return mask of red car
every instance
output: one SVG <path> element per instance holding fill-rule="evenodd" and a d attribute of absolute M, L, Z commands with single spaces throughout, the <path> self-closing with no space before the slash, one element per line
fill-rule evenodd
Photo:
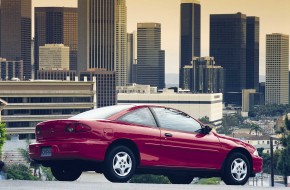
<path fill-rule="evenodd" d="M 46 167 L 50 167 L 55 179 L 62 181 L 73 181 L 79 178 L 83 171 L 94 171 L 104 174 L 107 179 L 112 182 L 126 182 L 131 179 L 134 174 L 161 174 L 167 176 L 173 184 L 188 184 L 196 177 L 221 177 L 226 184 L 233 185 L 242 185 L 246 183 L 249 177 L 254 175 L 262 170 L 262 160 L 254 147 L 242 141 L 215 133 L 208 127 L 186 114 L 178 110 L 165 107 L 150 105 L 117 105 L 88 111 L 65 120 L 56 120 L 39 123 L 36 127 L 36 143 L 29 145 L 29 153 L 31 158 Z"/>

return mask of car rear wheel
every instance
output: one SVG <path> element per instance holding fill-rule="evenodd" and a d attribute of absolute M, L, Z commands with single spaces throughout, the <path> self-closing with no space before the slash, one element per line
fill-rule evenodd
<path fill-rule="evenodd" d="M 135 172 L 136 166 L 136 159 L 134 153 L 128 147 L 124 146 L 117 146 L 109 150 L 109 151 L 106 157 L 105 162 L 104 174 L 107 179 L 112 182 L 118 182 L 123 183 L 128 181 L 131 179 Z"/>
<path fill-rule="evenodd" d="M 169 175 L 167 176 L 169 180 L 172 184 L 190 184 L 193 180 L 194 177 L 192 175 L 188 175 L 184 174 L 185 175 Z"/>
<path fill-rule="evenodd" d="M 74 181 L 78 179 L 81 176 L 82 172 L 81 170 L 76 169 L 67 167 L 59 166 L 53 166 L 52 168 L 51 166 L 51 171 L 54 177 L 59 181 Z"/>
<path fill-rule="evenodd" d="M 251 170 L 250 168 L 250 164 L 248 159 L 244 154 L 240 153 L 232 153 L 228 158 L 225 164 L 223 180 L 227 185 L 244 185 L 248 181 L 250 174 Z"/>

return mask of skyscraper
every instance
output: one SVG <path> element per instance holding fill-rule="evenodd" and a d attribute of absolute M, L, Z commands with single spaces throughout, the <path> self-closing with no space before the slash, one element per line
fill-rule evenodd
<path fill-rule="evenodd" d="M 266 91 L 265 104 L 289 104 L 289 46 L 289 35 L 287 35 L 276 33 L 266 35 Z"/>
<path fill-rule="evenodd" d="M 126 0 L 115 0 L 115 63 L 116 81 L 116 85 L 119 86 L 124 86 L 128 83 L 127 76 L 127 24 L 127 13 Z"/>
<path fill-rule="evenodd" d="M 127 36 L 127 71 L 128 83 L 136 83 L 137 81 L 137 44 L 137 32 L 135 31 L 131 33 L 128 33 Z"/>
<path fill-rule="evenodd" d="M 115 0 L 78 0 L 79 25 L 78 26 L 80 32 L 78 34 L 79 41 L 78 62 L 77 68 L 78 72 L 85 71 L 89 69 L 97 68 L 101 68 L 105 69 L 109 71 L 114 71 L 115 52 L 115 19 L 114 14 Z"/>
<path fill-rule="evenodd" d="M 220 64 L 225 70 L 225 75 L 224 100 L 226 103 L 241 104 L 242 98 L 242 89 L 249 88 L 253 88 L 258 90 L 259 66 L 259 18 L 255 17 L 248 17 L 244 14 L 239 13 L 235 14 L 218 14 L 210 15 L 210 56 L 215 57 L 216 62 Z"/>
<path fill-rule="evenodd" d="M 158 89 L 163 89 L 165 86 L 165 51 L 161 49 L 161 24 L 157 23 L 137 23 L 137 58 L 138 62 L 137 67 L 137 84 L 143 84 L 150 85 L 154 87 L 158 87 Z"/>
<path fill-rule="evenodd" d="M 126 0 L 78 0 L 79 18 L 79 41 L 78 72 L 85 71 L 89 69 L 105 69 L 108 71 L 116 71 L 117 85 L 125 85 L 127 82 L 127 65 L 126 58 L 127 54 L 126 37 L 127 33 L 126 4 Z"/>
<path fill-rule="evenodd" d="M 39 69 L 39 47 L 48 44 L 63 44 L 69 47 L 70 51 L 69 61 L 70 65 L 68 69 L 72 70 L 76 70 L 77 64 L 78 37 L 78 17 L 77 8 L 59 7 L 36 7 L 35 10 L 35 65 L 34 69 L 36 74 Z"/>
<path fill-rule="evenodd" d="M 187 65 L 183 67 L 184 80 L 185 88 L 184 88 L 196 93 L 223 93 L 224 79 L 224 71 L 222 67 L 221 66 L 217 66 L 216 67 L 215 62 L 213 57 L 194 57 L 192 61 L 191 65 Z"/>
<path fill-rule="evenodd" d="M 257 93 L 259 90 L 259 45 L 260 23 L 260 19 L 257 17 L 247 17 L 246 38 L 246 88 L 249 89 L 256 89 Z"/>
<path fill-rule="evenodd" d="M 181 88 L 184 88 L 183 79 L 183 67 L 190 64 L 192 60 L 192 57 L 200 57 L 200 50 L 201 28 L 201 8 L 199 0 L 181 0 L 180 33 L 180 67 L 179 65 L 180 72 L 180 76 L 179 84 Z"/>
<path fill-rule="evenodd" d="M 31 0 L 1 0 L 0 5 L 0 57 L 5 58 L 9 61 L 16 61 L 23 60 L 23 75 L 25 80 L 31 79 L 31 74 L 32 70 L 31 65 L 31 6 L 32 8 Z"/>

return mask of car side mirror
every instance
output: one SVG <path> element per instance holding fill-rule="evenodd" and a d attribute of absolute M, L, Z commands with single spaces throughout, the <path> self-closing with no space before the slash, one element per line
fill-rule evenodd
<path fill-rule="evenodd" d="M 204 126 L 202 126 L 202 133 L 205 134 L 209 134 L 212 130 L 212 128 L 210 126 L 206 125 Z"/>

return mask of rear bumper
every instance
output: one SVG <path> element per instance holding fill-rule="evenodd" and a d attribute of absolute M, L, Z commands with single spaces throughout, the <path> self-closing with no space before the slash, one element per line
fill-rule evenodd
<path fill-rule="evenodd" d="M 36 143 L 29 145 L 29 154 L 30 158 L 37 161 L 60 160 L 75 160 L 77 159 L 86 160 L 103 161 L 108 144 L 105 142 L 100 141 L 96 142 L 97 141 L 84 140 L 86 141 L 76 141 L 72 142 L 64 141 L 46 142 L 42 142 Z M 44 147 L 51 147 L 51 156 L 47 157 L 42 157 L 41 154 L 41 148 Z"/>

